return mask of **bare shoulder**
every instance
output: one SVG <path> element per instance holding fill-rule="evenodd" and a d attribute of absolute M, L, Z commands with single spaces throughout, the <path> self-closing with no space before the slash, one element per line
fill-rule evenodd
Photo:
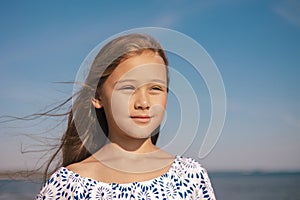
<path fill-rule="evenodd" d="M 86 177 L 90 176 L 90 172 L 94 170 L 97 165 L 98 162 L 92 156 L 80 162 L 74 163 L 67 166 L 66 167 L 67 169 L 84 177 Z"/>

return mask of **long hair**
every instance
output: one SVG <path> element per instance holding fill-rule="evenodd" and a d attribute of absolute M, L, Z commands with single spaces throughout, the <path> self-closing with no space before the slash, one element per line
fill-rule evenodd
<path fill-rule="evenodd" d="M 60 145 L 57 150 L 50 159 L 46 167 L 44 174 L 44 181 L 47 179 L 48 169 L 55 158 L 61 153 L 63 158 L 57 167 L 63 166 L 67 166 L 73 163 L 79 162 L 85 159 L 101 148 L 106 141 L 109 132 L 105 113 L 103 108 L 97 109 L 92 106 L 92 98 L 98 99 L 101 88 L 106 80 L 118 65 L 125 60 L 131 57 L 142 54 L 145 51 L 150 51 L 160 56 L 163 60 L 167 68 L 168 65 L 168 60 L 166 55 L 160 44 L 151 36 L 144 34 L 128 34 L 109 41 L 99 52 L 92 63 L 87 77 L 81 89 L 73 97 L 73 103 L 68 115 L 68 119 L 67 128 L 61 139 Z M 159 126 L 154 135 L 151 136 L 151 140 L 153 144 L 156 144 L 159 133 Z M 167 69 L 167 82 L 169 82 L 168 73 Z"/>

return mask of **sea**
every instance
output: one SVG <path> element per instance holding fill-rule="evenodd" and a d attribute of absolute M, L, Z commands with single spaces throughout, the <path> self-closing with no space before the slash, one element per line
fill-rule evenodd
<path fill-rule="evenodd" d="M 241 172 L 211 172 L 210 177 L 216 196 L 217 200 L 300 200 L 300 172 L 294 173 L 271 173 L 253 172 L 249 173 Z M 0 180 L 0 200 L 33 200 L 40 189 L 41 185 L 40 181 L 19 180 Z"/>

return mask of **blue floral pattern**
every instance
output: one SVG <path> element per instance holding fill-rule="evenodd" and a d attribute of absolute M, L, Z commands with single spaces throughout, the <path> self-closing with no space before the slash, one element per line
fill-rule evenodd
<path fill-rule="evenodd" d="M 211 184 L 210 180 L 206 171 L 195 159 L 177 156 L 168 172 L 156 178 L 147 181 L 122 184 L 114 183 L 108 184 L 88 178 L 82 177 L 78 174 L 71 171 L 64 167 L 62 167 L 53 174 L 45 184 L 39 194 L 37 195 L 36 200 L 52 200 L 63 199 L 67 200 L 90 199 L 105 200 L 118 199 L 143 200 L 160 199 L 164 200 L 175 199 L 188 199 L 199 200 L 203 199 L 208 200 L 215 200 L 215 196 Z"/>

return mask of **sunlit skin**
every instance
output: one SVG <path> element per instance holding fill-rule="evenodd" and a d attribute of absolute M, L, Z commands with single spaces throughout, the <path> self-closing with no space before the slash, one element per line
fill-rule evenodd
<path fill-rule="evenodd" d="M 166 67 L 162 58 L 159 56 L 151 52 L 146 52 L 141 55 L 130 58 L 119 64 L 119 65 L 108 78 L 105 82 L 101 91 L 100 100 L 96 102 L 95 106 L 99 108 L 103 107 L 105 111 L 109 128 L 109 137 L 110 141 L 118 144 L 127 150 L 131 150 L 147 152 L 147 148 L 153 149 L 155 146 L 151 144 L 149 136 L 153 130 L 159 126 L 163 119 L 165 112 L 167 100 L 167 82 Z M 143 142 L 146 146 L 142 148 L 138 148 Z"/>
<path fill-rule="evenodd" d="M 70 165 L 67 168 L 78 173 L 83 176 L 88 177 L 104 182 L 128 183 L 128 182 L 148 180 L 167 172 L 175 157 L 161 150 L 151 142 L 151 133 L 159 126 L 163 119 L 165 112 L 167 101 L 167 73 L 165 64 L 162 58 L 158 55 L 152 52 L 145 52 L 140 55 L 129 58 L 119 64 L 103 85 L 99 99 L 93 99 L 92 102 L 96 108 L 104 108 L 106 114 L 109 130 L 109 139 L 107 144 L 92 156 L 78 163 Z M 91 170 L 85 170 L 88 166 Z"/>

